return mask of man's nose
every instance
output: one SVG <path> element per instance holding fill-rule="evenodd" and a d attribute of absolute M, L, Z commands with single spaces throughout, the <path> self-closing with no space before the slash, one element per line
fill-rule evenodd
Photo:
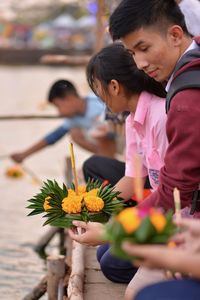
<path fill-rule="evenodd" d="M 143 56 L 139 55 L 134 55 L 134 59 L 138 69 L 140 70 L 144 70 L 148 67 L 149 63 L 147 61 Z"/>

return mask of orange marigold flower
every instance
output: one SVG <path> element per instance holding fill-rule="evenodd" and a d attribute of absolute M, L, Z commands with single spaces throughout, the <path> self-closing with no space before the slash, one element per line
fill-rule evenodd
<path fill-rule="evenodd" d="M 155 212 L 157 211 L 153 212 L 150 216 L 150 220 L 153 225 L 157 231 L 158 232 L 162 232 L 164 229 L 166 225 L 166 221 L 165 216 L 160 212 Z"/>
<path fill-rule="evenodd" d="M 141 219 L 139 217 L 137 213 L 137 209 L 133 207 L 132 207 L 124 209 L 122 212 L 121 212 L 118 214 L 116 218 L 118 222 L 122 225 L 126 233 L 130 234 L 137 230 L 141 223 Z"/>
<path fill-rule="evenodd" d="M 98 188 L 97 188 L 90 190 L 87 194 L 87 196 L 95 196 L 96 197 L 97 196 Z"/>
<path fill-rule="evenodd" d="M 84 199 L 85 204 L 88 210 L 88 211 L 93 212 L 98 212 L 102 210 L 104 206 L 104 201 L 99 197 L 94 196 L 92 195 L 87 196 L 89 195 L 87 195 Z"/>
<path fill-rule="evenodd" d="M 62 208 L 65 212 L 70 214 L 73 213 L 79 213 L 81 212 L 82 202 L 82 196 L 76 195 L 73 196 L 67 197 L 62 200 Z"/>
<path fill-rule="evenodd" d="M 52 198 L 49 196 L 47 198 L 46 196 L 43 206 L 44 210 L 46 211 L 51 208 L 51 207 L 48 200 Z"/>
<path fill-rule="evenodd" d="M 75 191 L 72 189 L 68 189 L 68 197 L 72 197 L 76 195 Z"/>
<path fill-rule="evenodd" d="M 24 176 L 24 172 L 22 168 L 18 165 L 14 165 L 14 166 L 7 168 L 6 173 L 6 174 L 8 177 L 19 178 Z"/>
<path fill-rule="evenodd" d="M 79 194 L 83 194 L 86 193 L 86 187 L 81 185 L 79 186 L 78 187 L 78 192 Z"/>

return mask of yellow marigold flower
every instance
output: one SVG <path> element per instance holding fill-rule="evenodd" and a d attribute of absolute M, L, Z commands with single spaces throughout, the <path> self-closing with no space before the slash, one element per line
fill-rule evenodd
<path fill-rule="evenodd" d="M 90 196 L 86 196 L 84 199 L 85 204 L 88 210 L 88 211 L 93 212 L 98 212 L 102 210 L 104 206 L 104 201 L 99 197 L 97 197 L 92 195 L 88 195 Z"/>
<path fill-rule="evenodd" d="M 87 194 L 87 196 L 92 196 L 96 197 L 97 196 L 98 188 L 90 190 Z"/>
<path fill-rule="evenodd" d="M 160 212 L 153 212 L 151 216 L 150 214 L 150 220 L 153 225 L 157 231 L 158 232 L 162 232 L 164 229 L 166 225 L 166 220 L 164 215 Z"/>
<path fill-rule="evenodd" d="M 82 196 L 78 195 L 74 195 L 72 198 L 72 196 L 64 198 L 62 201 L 62 209 L 67 213 L 71 214 L 72 212 L 72 214 L 75 213 L 73 214 L 79 213 L 81 212 L 82 200 Z"/>
<path fill-rule="evenodd" d="M 137 214 L 137 209 L 132 207 L 124 209 L 122 212 L 121 212 L 118 214 L 116 218 L 118 222 L 122 225 L 126 233 L 130 234 L 137 230 L 141 223 L 141 220 Z"/>
<path fill-rule="evenodd" d="M 20 166 L 16 165 L 15 165 L 11 167 L 10 167 L 6 170 L 6 174 L 8 177 L 19 178 L 24 176 L 24 172 L 22 168 Z"/>
<path fill-rule="evenodd" d="M 71 189 L 68 189 L 68 197 L 72 197 L 76 195 L 75 191 Z"/>
<path fill-rule="evenodd" d="M 48 200 L 52 198 L 49 196 L 47 198 L 46 196 L 43 206 L 44 210 L 46 211 L 51 208 L 51 207 Z"/>
<path fill-rule="evenodd" d="M 81 185 L 79 186 L 78 187 L 78 191 L 79 195 L 82 194 L 86 193 L 86 187 Z"/>

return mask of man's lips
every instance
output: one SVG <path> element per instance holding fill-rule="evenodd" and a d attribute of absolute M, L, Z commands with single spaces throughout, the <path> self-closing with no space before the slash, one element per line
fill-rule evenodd
<path fill-rule="evenodd" d="M 149 72 L 147 72 L 148 76 L 152 77 L 156 77 L 158 69 L 154 70 Z"/>

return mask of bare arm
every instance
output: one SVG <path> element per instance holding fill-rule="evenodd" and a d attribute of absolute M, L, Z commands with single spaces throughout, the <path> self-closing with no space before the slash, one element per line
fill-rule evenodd
<path fill-rule="evenodd" d="M 120 191 L 121 192 L 120 197 L 121 197 L 125 200 L 130 200 L 134 193 L 133 182 L 133 178 L 131 177 L 125 176 L 121 178 L 116 185 L 115 188 L 116 191 Z M 142 179 L 145 180 L 145 178 Z"/>
<path fill-rule="evenodd" d="M 47 146 L 48 146 L 47 142 L 44 140 L 42 140 L 38 142 L 27 149 L 21 152 L 19 152 L 11 154 L 11 157 L 15 162 L 20 163 L 29 156 L 41 150 Z"/>
<path fill-rule="evenodd" d="M 71 130 L 70 128 L 71 139 L 72 137 L 73 141 L 83 148 L 91 152 L 96 153 L 98 145 L 95 143 L 93 143 L 87 139 L 86 139 L 84 134 L 81 128 L 72 128 Z"/>

